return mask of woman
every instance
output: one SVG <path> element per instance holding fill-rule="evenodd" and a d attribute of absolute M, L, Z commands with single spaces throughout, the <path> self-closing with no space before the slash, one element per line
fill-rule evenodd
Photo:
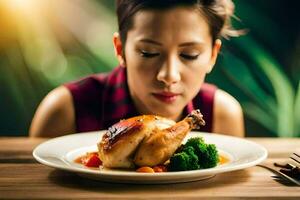
<path fill-rule="evenodd" d="M 239 32 L 231 29 L 230 18 L 233 13 L 234 6 L 231 0 L 166 0 L 162 1 L 150 0 L 117 0 L 117 9 L 119 32 L 114 34 L 113 41 L 115 52 L 120 65 L 109 74 L 96 74 L 78 81 L 66 84 L 55 89 L 48 94 L 39 107 L 33 119 L 30 129 L 30 136 L 53 137 L 72 133 L 105 129 L 121 119 L 143 114 L 157 114 L 178 121 L 193 109 L 199 108 L 203 114 L 207 124 L 202 131 L 213 132 L 238 136 L 244 136 L 243 112 L 240 105 L 231 95 L 212 85 L 204 83 L 205 77 L 212 70 L 221 47 L 221 37 L 236 36 Z"/>

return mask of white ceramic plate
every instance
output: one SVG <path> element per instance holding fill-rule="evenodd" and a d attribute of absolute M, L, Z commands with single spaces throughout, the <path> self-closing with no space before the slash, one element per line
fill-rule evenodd
<path fill-rule="evenodd" d="M 88 152 L 95 151 L 97 150 L 96 143 L 100 141 L 105 131 L 96 131 L 98 132 L 81 133 L 69 135 L 51 139 L 41 144 L 34 149 L 33 154 L 34 158 L 41 163 L 54 168 L 75 172 L 82 176 L 103 181 L 125 183 L 139 183 L 154 184 L 169 183 L 186 182 L 206 179 L 212 177 L 217 174 L 247 168 L 256 165 L 264 160 L 267 156 L 267 152 L 265 148 L 255 143 L 245 139 L 222 135 L 202 132 L 191 132 L 185 139 L 183 143 L 190 137 L 201 136 L 203 137 L 206 143 L 212 143 L 216 145 L 218 150 L 221 155 L 224 155 L 231 160 L 225 164 L 219 165 L 213 168 L 197 170 L 176 172 L 150 173 L 139 173 L 134 171 L 118 170 L 111 169 L 111 170 L 90 169 L 74 162 L 76 158 Z"/>

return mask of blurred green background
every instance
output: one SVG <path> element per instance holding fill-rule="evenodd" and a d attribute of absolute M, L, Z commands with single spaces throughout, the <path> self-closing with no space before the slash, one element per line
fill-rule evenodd
<path fill-rule="evenodd" d="M 63 83 L 94 73 L 111 70 L 118 63 L 114 57 L 112 42 L 112 35 L 117 29 L 117 24 L 113 0 L 0 0 L 0 134 L 8 136 L 27 136 L 31 119 L 40 101 L 53 88 Z M 216 67 L 206 80 L 212 82 L 236 97 L 242 105 L 245 115 L 246 128 L 247 136 L 300 137 L 300 59 L 299 8 L 300 4 L 298 0 L 235 0 L 236 14 L 240 20 L 234 19 L 235 28 L 247 28 L 249 31 L 247 35 L 225 41 Z"/>

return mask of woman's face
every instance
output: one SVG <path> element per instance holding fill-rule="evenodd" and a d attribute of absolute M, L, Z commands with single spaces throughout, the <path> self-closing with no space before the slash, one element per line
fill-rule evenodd
<path fill-rule="evenodd" d="M 212 39 L 208 24 L 198 10 L 191 8 L 183 7 L 179 7 L 168 10 L 161 11 L 155 10 L 147 10 L 136 13 L 133 20 L 133 28 L 128 31 L 125 49 L 125 64 L 127 71 L 129 90 L 135 105 L 141 114 L 156 114 L 176 120 L 180 118 L 183 110 L 187 103 L 193 99 L 198 92 L 204 80 L 206 74 L 210 72 L 215 62 L 221 44 L 219 41 L 212 47 Z"/>

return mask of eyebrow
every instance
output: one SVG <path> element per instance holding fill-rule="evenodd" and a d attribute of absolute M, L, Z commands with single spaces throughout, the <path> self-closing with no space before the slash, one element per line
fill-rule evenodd
<path fill-rule="evenodd" d="M 140 42 L 153 44 L 155 45 L 162 46 L 163 44 L 159 42 L 155 41 L 151 39 L 143 39 L 139 40 Z M 179 45 L 181 47 L 186 46 L 201 45 L 204 43 L 202 42 L 186 42 Z"/>
<path fill-rule="evenodd" d="M 162 43 L 160 43 L 156 41 L 149 39 L 142 39 L 138 41 L 145 43 L 150 43 L 156 45 L 162 46 Z"/>
<path fill-rule="evenodd" d="M 179 45 L 180 47 L 187 46 L 201 45 L 203 45 L 203 42 L 187 42 L 183 43 Z"/>

